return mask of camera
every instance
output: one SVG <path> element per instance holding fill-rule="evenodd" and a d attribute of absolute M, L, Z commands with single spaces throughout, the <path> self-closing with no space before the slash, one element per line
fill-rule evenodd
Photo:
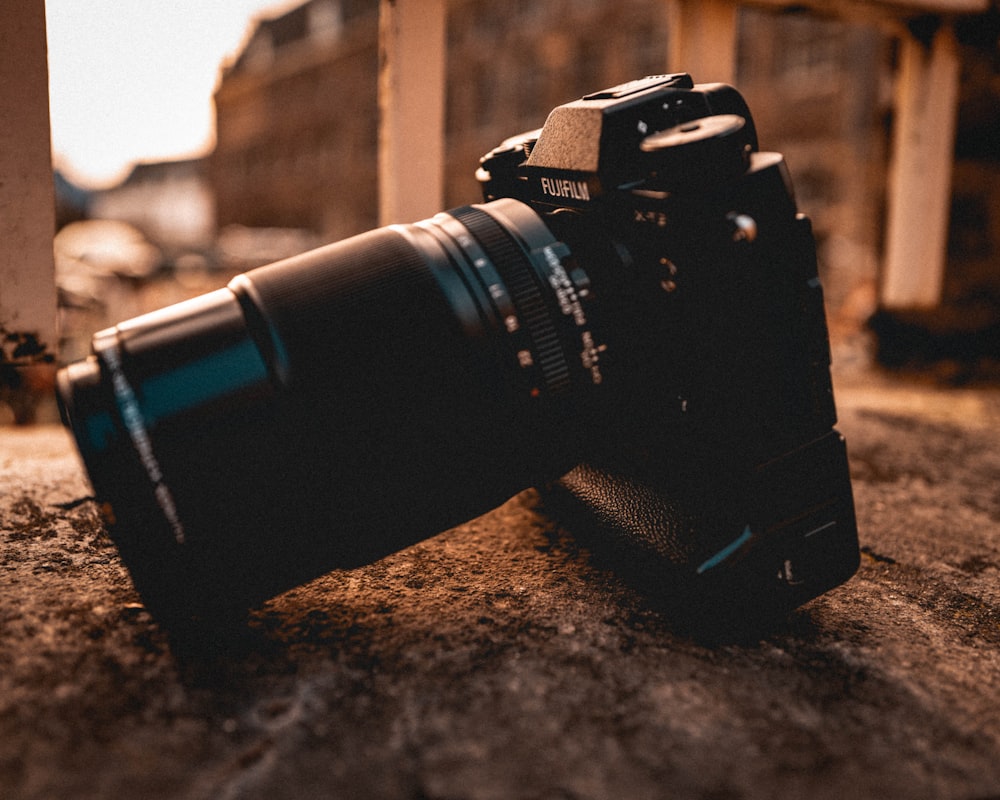
<path fill-rule="evenodd" d="M 752 116 L 737 90 L 677 74 L 645 77 L 554 108 L 541 129 L 513 137 L 483 157 L 477 174 L 485 200 L 416 223 L 386 226 L 240 275 L 221 289 L 95 333 L 91 357 L 61 369 L 56 384 L 64 420 L 72 430 L 113 537 L 147 607 L 169 626 L 233 615 L 328 571 L 362 565 L 487 512 L 526 488 L 538 486 L 552 512 L 645 565 L 689 607 L 789 610 L 851 577 L 859 560 L 845 443 L 836 429 L 827 331 L 810 222 L 797 211 L 784 158 L 759 150 Z"/>

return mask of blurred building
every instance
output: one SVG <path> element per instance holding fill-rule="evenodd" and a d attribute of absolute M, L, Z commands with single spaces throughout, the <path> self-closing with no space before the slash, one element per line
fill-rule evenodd
<path fill-rule="evenodd" d="M 378 2 L 374 0 L 310 0 L 284 15 L 258 21 L 245 48 L 224 71 L 215 95 L 218 143 L 210 164 L 219 224 L 306 227 L 332 240 L 376 226 Z M 806 14 L 780 14 L 744 9 L 741 17 L 739 83 L 755 115 L 763 148 L 784 151 L 792 168 L 801 205 L 816 219 L 818 234 L 844 277 L 874 285 L 878 257 L 891 77 L 889 38 L 874 29 Z M 665 70 L 668 14 L 663 0 L 593 0 L 589 2 L 518 0 L 503 4 L 450 0 L 448 12 L 446 205 L 455 206 L 480 198 L 473 172 L 481 155 L 510 135 L 541 126 L 551 108 L 600 87 Z M 694 75 L 695 81 L 712 81 L 714 76 Z"/>
<path fill-rule="evenodd" d="M 310 0 L 287 14 L 258 22 L 243 52 L 225 69 L 215 95 L 218 143 L 210 165 L 220 223 L 311 228 L 336 238 L 376 225 L 377 61 L 378 0 Z M 449 2 L 446 202 L 451 205 L 478 199 L 473 173 L 480 156 L 508 136 L 542 125 L 550 108 L 600 87 L 662 71 L 666 60 L 667 16 L 663 0 L 513 1 L 502 5 L 455 0 Z M 844 238 L 875 246 L 885 169 L 885 126 L 891 79 L 887 38 L 874 29 L 804 14 L 786 15 L 743 10 L 738 81 L 755 114 L 764 147 L 785 151 L 793 167 L 802 202 L 820 221 L 820 234 L 834 229 Z"/>
<path fill-rule="evenodd" d="M 91 192 L 77 185 L 64 174 L 60 169 L 55 168 L 53 174 L 56 231 L 70 223 L 86 219 L 88 215 L 91 198 Z"/>
<path fill-rule="evenodd" d="M 166 252 L 172 254 L 209 249 L 216 231 L 213 194 L 208 179 L 205 159 L 190 159 L 136 164 L 121 184 L 91 194 L 87 215 L 95 219 L 123 221 L 132 224 Z"/>
<path fill-rule="evenodd" d="M 224 70 L 216 92 L 217 146 L 210 165 L 219 223 L 312 228 L 332 239 L 369 229 L 377 223 L 376 183 L 378 31 L 378 0 L 311 0 L 278 18 L 259 20 L 243 52 Z M 486 3 L 454 0 L 449 4 L 446 197 L 449 206 L 478 200 L 479 192 L 473 176 L 479 157 L 509 135 L 540 126 L 550 108 L 602 85 L 664 70 L 667 13 L 660 0 L 618 0 Z"/>
<path fill-rule="evenodd" d="M 534 0 L 514 0 L 502 4 L 477 2 L 473 0 L 450 0 L 448 22 L 446 203 L 451 206 L 478 200 L 482 195 L 473 175 L 480 157 L 510 136 L 542 126 L 551 109 L 595 90 L 665 70 L 668 8 L 661 0 Z"/>
<path fill-rule="evenodd" d="M 223 72 L 216 94 L 218 145 L 210 163 L 219 224 L 308 228 L 331 240 L 377 225 L 376 168 L 377 156 L 378 0 L 310 0 L 286 14 L 257 22 L 246 47 Z M 896 49 L 890 31 L 815 13 L 744 8 L 740 12 L 738 83 L 756 118 L 762 147 L 786 154 L 801 208 L 814 219 L 830 306 L 857 321 L 874 312 L 882 239 Z M 473 174 L 479 157 L 507 136 L 540 126 L 551 108 L 602 86 L 662 71 L 666 62 L 668 13 L 664 0 L 514 0 L 503 4 L 448 0 L 446 206 L 478 200 Z M 958 30 L 966 52 L 946 301 L 983 291 L 1000 297 L 996 261 L 1000 246 L 1000 138 L 1000 87 L 996 13 L 964 22 Z M 712 75 L 694 75 L 695 81 L 712 81 Z"/>
<path fill-rule="evenodd" d="M 874 311 L 877 272 L 880 257 L 892 97 L 892 40 L 878 28 L 811 13 L 783 13 L 745 8 L 741 11 L 737 73 L 739 87 L 747 100 L 757 124 L 762 148 L 783 152 L 791 172 L 800 208 L 811 216 L 819 246 L 828 302 L 835 308 L 856 304 L 851 313 L 859 317 Z"/>
<path fill-rule="evenodd" d="M 956 139 L 951 221 L 948 248 L 949 267 L 944 286 L 945 302 L 981 305 L 986 297 L 994 307 L 994 318 L 1000 321 L 1000 8 L 995 8 L 991 14 L 957 22 L 957 30 L 963 49 L 963 69 Z"/>
<path fill-rule="evenodd" d="M 210 164 L 219 227 L 235 224 L 257 227 L 311 228 L 335 238 L 374 226 L 376 213 L 375 148 L 377 133 L 377 99 L 376 95 L 378 0 L 313 0 L 281 16 L 258 21 L 244 50 L 224 69 L 215 94 L 217 142 Z"/>

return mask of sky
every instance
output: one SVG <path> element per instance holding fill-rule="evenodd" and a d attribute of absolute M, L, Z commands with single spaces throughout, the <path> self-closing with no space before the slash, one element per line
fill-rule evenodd
<path fill-rule="evenodd" d="M 214 111 L 211 100 L 222 62 L 236 54 L 245 42 L 255 15 L 268 16 L 299 4 L 302 0 L 46 0 L 53 162 L 73 180 L 91 189 L 111 185 L 122 179 L 134 162 L 183 158 L 206 153 L 214 143 Z"/>

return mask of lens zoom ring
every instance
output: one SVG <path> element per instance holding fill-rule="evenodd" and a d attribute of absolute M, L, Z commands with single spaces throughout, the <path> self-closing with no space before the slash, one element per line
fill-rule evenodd
<path fill-rule="evenodd" d="M 522 324 L 528 332 L 535 349 L 535 359 L 541 371 L 547 390 L 551 393 L 558 393 L 569 389 L 570 373 L 552 315 L 544 302 L 535 269 L 524 250 L 502 226 L 487 213 L 470 206 L 449 212 L 471 232 L 491 260 L 509 292 Z"/>

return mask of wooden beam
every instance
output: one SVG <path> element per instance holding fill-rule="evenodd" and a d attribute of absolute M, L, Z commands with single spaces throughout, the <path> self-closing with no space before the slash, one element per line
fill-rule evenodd
<path fill-rule="evenodd" d="M 44 0 L 0 0 L 0 139 L 0 325 L 9 333 L 33 336 L 54 355 L 57 347 L 56 320 L 56 297 L 53 254 L 54 204 L 48 99 L 48 81 Z"/>
<path fill-rule="evenodd" d="M 381 224 L 416 221 L 442 210 L 444 196 L 446 0 L 381 0 L 380 10 L 379 139 L 378 147 L 379 217 Z"/>
<path fill-rule="evenodd" d="M 888 211 L 885 258 L 882 279 L 880 302 L 886 309 L 927 308 L 940 304 L 944 276 L 951 195 L 951 181 L 960 71 L 959 49 L 951 25 L 942 25 L 929 47 L 911 37 L 902 39 L 895 105 L 895 119 L 888 189 Z"/>
<path fill-rule="evenodd" d="M 734 83 L 736 78 L 737 34 L 738 3 L 733 0 L 673 0 L 670 7 L 668 54 L 668 69 L 673 72 L 688 72 L 696 82 L 703 83 L 713 82 Z"/>
<path fill-rule="evenodd" d="M 989 8 L 991 0 L 799 0 L 795 3 L 790 0 L 741 0 L 744 5 L 782 10 L 792 8 L 807 8 L 819 14 L 834 15 L 858 22 L 886 22 L 903 20 L 909 17 L 928 14 L 964 14 L 985 13 Z"/>

